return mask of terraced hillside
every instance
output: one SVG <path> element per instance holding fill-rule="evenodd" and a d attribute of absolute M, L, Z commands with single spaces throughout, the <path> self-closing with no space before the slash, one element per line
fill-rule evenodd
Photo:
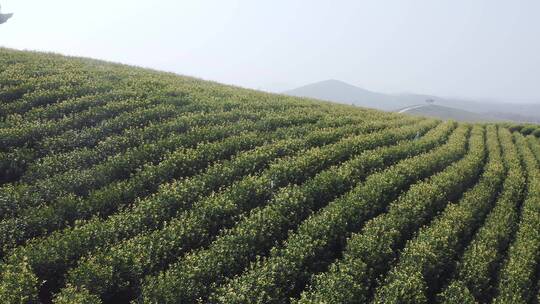
<path fill-rule="evenodd" d="M 6 303 L 347 303 L 534 303 L 539 300 L 540 248 L 540 139 L 512 131 L 504 125 L 446 122 L 248 90 L 155 71 L 85 59 L 0 49 L 0 302 Z"/>

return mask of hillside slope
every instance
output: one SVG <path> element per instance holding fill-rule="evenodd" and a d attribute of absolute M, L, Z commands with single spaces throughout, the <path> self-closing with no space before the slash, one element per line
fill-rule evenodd
<path fill-rule="evenodd" d="M 425 104 L 415 107 L 415 106 L 406 108 L 397 112 L 404 113 L 412 115 L 422 116 L 436 118 L 446 120 L 453 120 L 465 122 L 493 122 L 502 121 L 502 119 L 497 118 L 479 114 L 454 108 L 437 105 L 432 105 Z"/>
<path fill-rule="evenodd" d="M 537 138 L 511 132 L 509 128 L 526 132 L 526 126 L 456 123 L 248 90 L 150 70 L 82 58 L 0 49 L 0 298 L 3 303 L 204 303 L 368 303 L 470 303 L 477 302 L 526 303 L 539 296 L 537 291 L 540 260 L 540 144 Z"/>

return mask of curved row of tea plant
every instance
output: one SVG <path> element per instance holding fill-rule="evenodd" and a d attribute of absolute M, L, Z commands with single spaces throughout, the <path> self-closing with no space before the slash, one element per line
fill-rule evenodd
<path fill-rule="evenodd" d="M 229 227 L 237 215 L 265 202 L 275 191 L 289 183 L 297 184 L 329 166 L 345 160 L 365 149 L 379 145 L 388 145 L 424 132 L 434 124 L 428 122 L 417 126 L 405 127 L 345 139 L 333 145 L 309 151 L 298 157 L 273 164 L 259 176 L 245 178 L 219 194 L 194 204 L 191 210 L 174 219 L 161 231 L 157 231 L 147 235 L 141 235 L 109 250 L 104 254 L 93 255 L 90 260 L 86 261 L 71 273 L 71 282 L 79 286 L 88 286 L 93 292 L 97 291 L 101 294 L 113 294 L 111 287 L 117 291 L 126 280 L 130 280 L 129 288 L 135 288 L 144 275 L 157 270 L 181 252 L 197 247 L 188 244 L 200 244 L 212 239 L 212 235 L 222 227 Z M 449 131 L 448 125 L 436 129 L 440 139 L 440 130 Z M 106 279 L 104 272 L 99 269 L 111 269 Z M 237 206 L 237 211 L 231 207 L 233 203 Z M 149 257 L 160 256 L 159 260 Z M 432 138 L 431 145 L 435 144 Z"/>
<path fill-rule="evenodd" d="M 313 215 L 301 224 L 295 233 L 290 235 L 282 248 L 277 247 L 272 251 L 267 259 L 259 260 L 253 263 L 247 272 L 217 290 L 213 301 L 230 302 L 284 302 L 294 293 L 303 288 L 311 273 L 328 265 L 335 256 L 339 254 L 339 249 L 347 235 L 361 227 L 363 221 L 385 206 L 385 202 L 390 201 L 397 192 L 386 192 L 390 187 L 403 188 L 414 179 L 438 170 L 453 158 L 443 161 L 442 154 L 450 156 L 439 151 L 406 160 L 400 163 L 393 168 L 368 177 L 364 183 L 359 185 L 349 193 L 330 203 L 319 212 Z M 403 142 L 393 147 L 377 149 L 363 154 L 363 161 L 392 164 L 387 161 L 397 156 L 405 155 L 412 156 L 422 151 L 417 149 L 426 142 L 432 141 L 428 135 L 420 141 Z M 396 174 L 401 175 L 400 181 L 392 179 L 387 185 L 384 181 Z M 413 167 L 407 172 L 402 168 Z M 417 153 L 409 154 L 411 149 Z M 419 162 L 415 167 L 410 165 Z"/>
<path fill-rule="evenodd" d="M 78 170 L 85 169 L 98 163 L 105 160 L 107 158 L 120 153 L 124 153 L 127 149 L 151 143 L 161 139 L 172 133 L 184 133 L 203 126 L 219 125 L 228 122 L 232 123 L 244 119 L 254 120 L 259 118 L 263 115 L 258 115 L 254 113 L 245 113 L 237 111 L 229 111 L 231 112 L 202 113 L 191 113 L 165 120 L 163 123 L 154 123 L 148 126 L 127 129 L 121 134 L 109 136 L 91 148 L 79 148 L 69 152 L 63 153 L 55 153 L 39 159 L 30 164 L 25 173 L 21 178 L 21 182 L 31 182 L 74 169 Z"/>
<path fill-rule="evenodd" d="M 515 237 L 508 251 L 508 255 L 500 271 L 500 278 L 494 303 L 500 304 L 505 303 L 528 303 L 536 296 L 535 292 L 538 269 L 540 261 L 540 180 L 539 163 L 534 156 L 522 135 L 516 133 L 514 137 L 522 158 L 527 176 L 527 193 L 521 209 L 521 215 Z"/>
<path fill-rule="evenodd" d="M 178 178 L 180 173 L 186 176 L 190 170 L 198 168 L 188 163 L 189 158 L 181 156 L 190 154 L 177 154 L 174 158 L 170 158 L 154 167 L 146 166 L 145 170 L 139 172 L 123 183 L 112 183 L 113 187 L 108 186 L 100 190 L 91 193 L 87 199 L 81 199 L 71 196 L 60 200 L 55 204 L 46 206 L 36 209 L 29 209 L 18 217 L 6 219 L 0 223 L 1 238 L 4 248 L 19 244 L 26 239 L 60 228 L 76 219 L 81 219 L 98 213 L 102 216 L 107 214 L 116 209 L 123 204 L 137 197 L 139 199 L 146 195 L 143 191 L 157 190 L 159 185 L 165 182 L 160 176 L 171 176 L 170 170 L 164 170 L 165 166 L 171 167 L 178 172 L 174 178 Z M 227 153 L 231 155 L 255 145 L 263 144 L 267 140 L 277 135 L 277 138 L 292 138 L 297 131 L 300 136 L 317 129 L 308 125 L 308 128 L 286 128 L 274 133 L 268 134 L 260 133 L 244 136 L 244 141 L 234 137 L 218 143 L 201 145 L 194 156 L 198 163 L 204 164 L 210 160 L 202 160 L 197 155 L 204 152 L 205 148 L 213 150 L 217 153 Z M 333 133 L 332 140 L 337 140 L 348 133 L 357 134 L 368 130 L 379 129 L 379 124 L 362 124 L 352 128 L 348 126 L 336 129 Z M 179 165 L 171 165 L 172 161 L 190 165 L 189 169 L 179 170 Z M 227 148 L 227 142 L 235 143 L 240 142 L 241 146 L 231 146 Z M 129 186 L 130 184 L 143 185 L 139 187 Z M 329 139 L 318 143 L 330 143 Z M 228 153 L 226 149 L 235 148 Z M 312 142 L 309 138 L 314 136 L 309 136 L 307 143 Z M 406 119 L 398 123 L 407 123 Z M 320 133 L 314 133 L 317 137 Z"/>
<path fill-rule="evenodd" d="M 144 283 L 142 296 L 144 301 L 167 303 L 182 301 L 194 301 L 198 298 L 207 296 L 213 285 L 223 282 L 226 278 L 240 272 L 259 255 L 265 255 L 269 249 L 286 238 L 289 229 L 293 229 L 313 212 L 325 206 L 329 202 L 348 191 L 377 168 L 383 168 L 389 164 L 380 159 L 372 159 L 371 153 L 367 156 L 361 156 L 331 170 L 320 174 L 303 185 L 290 187 L 278 192 L 266 206 L 255 209 L 240 220 L 238 224 L 224 232 L 206 249 L 189 253 L 165 272 L 149 279 Z M 405 165 L 397 165 L 397 169 L 390 168 L 374 175 L 366 180 L 366 189 L 378 189 L 378 191 L 364 191 L 373 195 L 373 199 L 384 202 L 387 197 L 395 195 L 397 191 L 387 191 L 391 189 L 400 189 L 416 178 L 430 173 L 458 157 L 465 148 L 466 127 L 461 127 L 449 138 L 449 143 L 424 156 L 412 172 L 400 175 L 396 183 L 388 183 L 388 179 L 394 176 L 404 167 L 411 167 L 411 161 L 405 161 Z"/>
<path fill-rule="evenodd" d="M 504 156 L 504 162 L 507 172 L 502 191 L 494 207 L 488 215 L 483 225 L 476 233 L 466 249 L 457 266 L 457 275 L 439 296 L 440 302 L 449 303 L 473 303 L 477 302 L 488 303 L 494 295 L 495 291 L 497 274 L 509 243 L 514 234 L 519 217 L 519 208 L 525 191 L 526 181 L 516 147 L 509 132 L 504 129 L 499 129 L 500 138 Z"/>
<path fill-rule="evenodd" d="M 35 141 L 30 140 L 31 137 L 38 141 L 46 135 L 53 135 L 64 132 L 73 133 L 68 130 L 75 130 L 72 123 L 82 122 L 87 125 L 89 121 L 97 123 L 111 119 L 115 116 L 122 113 L 127 112 L 129 117 L 131 111 L 137 109 L 136 105 L 131 101 L 121 101 L 114 103 L 110 103 L 100 108 L 88 110 L 88 113 L 77 114 L 76 119 L 67 118 L 63 120 L 71 122 L 67 124 L 66 129 L 60 128 L 54 124 L 48 128 L 41 125 L 35 128 L 36 132 L 32 132 L 33 128 L 29 129 L 24 126 L 19 126 L 0 130 L 0 141 L 1 143 L 0 162 L 1 177 L 3 182 L 8 181 L 13 181 L 20 177 L 25 171 L 27 164 L 40 157 L 47 155 L 49 152 L 44 148 L 37 146 Z M 49 128 L 55 131 L 53 132 L 48 132 Z"/>
<path fill-rule="evenodd" d="M 326 273 L 316 276 L 310 291 L 303 293 L 301 297 L 300 303 L 317 302 L 323 302 L 330 299 L 338 303 L 368 302 L 377 278 L 386 272 L 402 246 L 415 232 L 419 228 L 444 208 L 448 201 L 458 198 L 464 190 L 475 181 L 483 166 L 485 157 L 484 136 L 484 131 L 482 127 L 474 126 L 468 143 L 469 151 L 465 157 L 453 164 L 443 171 L 422 182 L 415 184 L 406 192 L 386 208 L 387 212 L 375 217 L 367 222 L 360 232 L 354 234 L 348 239 L 346 248 L 343 253 L 343 257 L 335 262 Z M 454 149 L 461 149 L 463 154 L 466 148 L 466 141 L 463 139 L 455 145 Z"/>
<path fill-rule="evenodd" d="M 71 194 L 83 197 L 91 195 L 94 189 L 99 193 L 102 187 L 111 187 L 116 184 L 110 184 L 116 181 L 121 184 L 129 181 L 124 181 L 139 169 L 138 175 L 142 175 L 153 168 L 167 170 L 166 164 L 170 163 L 170 170 L 174 170 L 174 158 L 178 159 L 178 155 L 187 155 L 197 153 L 197 145 L 202 142 L 209 142 L 203 145 L 211 146 L 214 141 L 216 145 L 225 138 L 250 131 L 257 137 L 255 131 L 262 132 L 268 129 L 267 121 L 263 120 L 254 122 L 249 120 L 230 124 L 202 127 L 183 134 L 174 134 L 156 142 L 143 145 L 129 150 L 125 153 L 116 155 L 90 168 L 83 170 L 71 170 L 47 179 L 43 179 L 30 184 L 22 183 L 4 186 L 0 190 L 0 211 L 5 215 L 17 215 L 23 210 L 56 201 L 64 196 Z M 307 123 L 313 123 L 316 119 L 315 115 L 292 117 L 282 116 L 280 123 L 273 123 L 270 130 L 275 128 Z"/>
<path fill-rule="evenodd" d="M 132 234 L 136 234 L 145 230 L 143 226 L 148 226 L 159 215 L 159 211 L 174 213 L 173 208 L 177 203 L 181 202 L 187 205 L 188 201 L 207 194 L 227 181 L 220 179 L 229 177 L 234 178 L 234 174 L 242 175 L 250 172 L 259 170 L 276 156 L 284 156 L 298 150 L 303 145 L 297 140 L 290 139 L 272 144 L 256 148 L 240 154 L 233 159 L 217 163 L 208 169 L 206 173 L 201 174 L 177 182 L 162 186 L 157 194 L 138 202 L 134 205 L 133 210 L 127 209 L 104 220 L 98 217 L 74 227 L 59 231 L 42 240 L 37 240 L 15 250 L 7 259 L 12 265 L 19 259 L 26 259 L 36 269 L 54 269 L 63 271 L 78 258 L 97 247 L 107 245 Z M 45 271 L 41 275 L 53 282 L 61 277 L 50 276 L 50 272 Z M 310 136 L 310 144 L 315 144 L 320 137 L 324 142 L 325 136 Z M 177 201 L 182 193 L 186 197 L 181 201 Z M 171 207 L 167 209 L 155 209 L 155 207 Z M 40 287 L 37 283 L 32 288 Z"/>
<path fill-rule="evenodd" d="M 76 219 L 82 219 L 97 213 L 102 216 L 110 213 L 123 204 L 128 203 L 136 197 L 140 198 L 157 189 L 160 184 L 172 178 L 177 178 L 195 173 L 212 162 L 234 155 L 237 151 L 261 144 L 272 137 L 274 133 L 247 133 L 226 139 L 220 142 L 201 144 L 197 149 L 181 149 L 171 154 L 163 161 L 155 165 L 145 164 L 143 170 L 135 173 L 127 180 L 111 183 L 100 189 L 90 192 L 89 197 L 83 198 L 71 195 L 37 208 L 29 208 L 18 212 L 19 216 L 3 220 L 0 224 L 0 229 L 3 233 L 3 246 L 18 244 L 23 240 L 41 233 L 62 227 Z M 301 135 L 314 129 L 309 126 L 307 127 L 285 128 L 278 132 L 279 136 L 284 137 L 290 136 L 299 131 Z M 195 144 L 203 135 L 196 133 L 186 137 Z M 356 132 L 370 128 L 368 127 L 357 127 Z M 225 130 L 220 125 L 213 130 Z M 235 128 L 241 127 L 248 127 L 238 123 Z"/>
<path fill-rule="evenodd" d="M 0 156 L 0 163 L 3 174 L 3 180 L 12 181 L 25 173 L 27 164 L 38 158 L 63 152 L 68 152 L 76 148 L 85 147 L 94 147 L 99 141 L 133 126 L 140 126 L 142 121 L 147 124 L 152 122 L 152 116 L 159 120 L 169 116 L 195 112 L 204 112 L 208 108 L 202 103 L 181 105 L 181 101 L 175 101 L 168 105 L 156 97 L 149 107 L 147 100 L 138 106 L 136 102 L 123 100 L 118 102 L 120 106 L 130 106 L 122 115 L 106 120 L 112 116 L 122 113 L 110 108 L 117 102 L 112 102 L 102 107 L 88 110 L 90 115 L 97 114 L 99 119 L 86 116 L 84 112 L 76 116 L 78 121 L 96 121 L 97 125 L 78 129 L 68 125 L 63 132 L 57 132 L 61 129 L 55 124 L 49 127 L 38 126 L 34 129 L 44 136 L 48 133 L 49 137 L 39 136 L 35 143 L 28 147 L 31 142 L 24 136 L 37 136 L 31 131 L 27 135 L 21 134 L 27 130 L 22 125 L 9 129 L 4 129 L 4 133 L 9 132 L 14 140 L 26 143 L 24 147 L 15 147 L 13 151 L 3 152 Z M 283 113 L 290 113 L 297 112 L 299 116 L 308 114 L 314 116 L 319 115 L 312 110 L 304 111 L 292 108 Z M 165 113 L 154 113 L 156 108 L 164 108 Z M 214 112 L 222 111 L 222 107 L 215 107 Z M 0 138 L 5 138 L 8 142 L 10 137 L 5 134 Z M 255 115 L 256 111 L 252 109 L 250 114 Z M 2 145 L 8 147 L 11 145 L 7 142 Z M 50 128 L 56 132 L 47 132 Z M 63 120 L 70 120 L 70 116 Z M 17 157 L 21 159 L 13 162 Z M 265 114 L 272 113 L 266 110 Z M 226 108 L 231 111 L 231 106 Z M 100 115 L 104 113 L 108 116 Z M 101 118 L 105 120 L 100 122 Z M 56 136 L 50 136 L 60 134 Z"/>
<path fill-rule="evenodd" d="M 500 155 L 491 158 L 481 179 L 472 189 L 465 193 L 463 197 L 458 203 L 448 205 L 442 214 L 427 227 L 419 232 L 418 236 L 410 241 L 400 255 L 399 261 L 386 277 L 384 283 L 377 289 L 374 303 L 433 303 L 437 292 L 442 288 L 454 266 L 454 261 L 492 208 L 499 189 L 503 182 L 505 170 Z M 507 175 L 502 194 L 496 204 L 505 204 L 509 199 L 511 204 L 516 204 L 515 198 L 519 201 L 524 179 L 514 175 Z M 519 160 L 515 151 L 511 149 L 513 145 L 510 133 L 505 129 L 499 136 L 502 146 L 507 148 L 504 152 L 506 161 L 513 158 L 518 167 L 510 170 L 515 174 L 520 174 Z M 507 155 L 513 151 L 515 155 Z"/>
<path fill-rule="evenodd" d="M 384 131 L 379 132 L 372 135 L 362 135 L 343 140 L 341 144 L 337 144 L 326 149 L 330 152 L 336 150 L 335 154 L 332 158 L 324 162 L 324 153 L 320 149 L 304 155 L 296 160 L 294 158 L 285 162 L 280 165 L 276 164 L 273 168 L 277 168 L 268 174 L 273 179 L 270 182 L 278 183 L 278 178 L 281 174 L 281 183 L 290 182 L 294 171 L 299 178 L 305 178 L 306 170 L 317 170 L 318 167 L 328 165 L 328 161 L 335 163 L 347 157 L 348 153 L 352 153 L 362 146 L 357 146 L 367 139 L 374 141 L 371 145 L 381 141 L 396 140 L 392 137 L 414 136 L 414 134 L 421 130 L 433 126 L 433 122 L 426 122 L 417 127 L 408 127 L 396 129 L 393 136 L 386 136 L 380 139 L 380 135 L 392 134 L 392 132 Z M 42 261 L 40 264 L 40 259 L 49 260 L 51 255 L 50 248 L 56 248 L 49 243 L 37 250 L 33 249 L 31 245 L 16 249 L 15 253 L 9 257 L 9 261 L 18 261 L 22 257 L 35 256 L 29 262 L 37 273 L 44 277 L 54 269 L 54 273 L 58 273 L 58 269 L 51 268 L 50 262 L 45 268 Z M 65 268 L 69 261 L 64 261 L 57 267 Z M 49 251 L 49 254 L 43 255 L 44 251 Z M 50 278 L 48 283 L 52 283 L 53 278 Z M 60 253 L 65 256 L 65 250 Z M 29 254 L 29 250 L 36 255 Z M 369 140 L 364 144 L 370 144 Z M 312 161 L 306 163 L 309 158 Z M 291 172 L 292 168 L 297 169 Z M 336 153 L 337 151 L 341 151 L 340 153 Z M 353 144 L 358 141 L 358 144 Z"/>

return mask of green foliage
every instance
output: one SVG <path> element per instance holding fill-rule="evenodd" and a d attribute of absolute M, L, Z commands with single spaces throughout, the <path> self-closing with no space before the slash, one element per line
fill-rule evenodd
<path fill-rule="evenodd" d="M 347 242 L 347 247 L 343 254 L 343 258 L 337 261 L 331 266 L 329 271 L 315 277 L 311 289 L 303 294 L 299 302 L 304 303 L 329 301 L 342 303 L 363 303 L 369 300 L 376 278 L 385 272 L 396 257 L 397 251 L 406 240 L 410 238 L 417 229 L 427 222 L 445 206 L 448 200 L 454 198 L 475 181 L 477 175 L 481 170 L 485 154 L 483 128 L 475 127 L 469 140 L 469 151 L 465 157 L 424 181 L 413 185 L 410 189 L 387 207 L 387 212 L 374 217 L 364 225 L 361 231 L 352 235 Z M 423 282 L 421 274 L 417 272 L 410 276 L 403 277 L 408 287 L 414 285 L 418 288 L 413 292 L 402 294 L 410 300 L 421 301 L 423 289 L 427 288 Z M 465 153 L 466 145 L 465 134 L 461 133 L 454 142 L 450 142 L 448 147 L 440 147 L 451 153 L 452 157 L 445 155 L 444 159 L 455 160 Z M 403 169 L 415 170 L 410 165 Z"/>
<path fill-rule="evenodd" d="M 90 294 L 87 290 L 81 289 L 77 290 L 72 285 L 67 285 L 65 288 L 66 292 L 62 294 L 56 295 L 54 299 L 54 303 L 61 304 L 102 304 L 101 300 L 97 296 Z"/>
<path fill-rule="evenodd" d="M 259 254 L 263 254 L 286 236 L 288 230 L 294 227 L 300 222 L 311 212 L 318 209 L 330 200 L 335 198 L 349 189 L 367 174 L 377 168 L 383 167 L 385 163 L 371 157 L 366 157 L 362 155 L 321 173 L 300 186 L 292 185 L 278 191 L 266 205 L 252 210 L 240 219 L 237 225 L 223 232 L 221 236 L 205 250 L 188 255 L 164 273 L 148 280 L 144 287 L 143 294 L 145 301 L 172 302 L 193 300 L 204 295 L 211 285 L 241 270 Z M 378 146 L 381 139 L 381 134 L 368 139 L 363 142 L 364 148 Z"/>
<path fill-rule="evenodd" d="M 538 163 L 540 159 L 539 127 L 531 124 L 470 125 L 439 121 L 239 88 L 177 75 L 94 60 L 0 48 L 0 303 L 201 303 L 319 303 L 415 302 L 473 303 L 477 302 L 526 303 L 537 297 L 540 262 Z"/>
<path fill-rule="evenodd" d="M 490 159 L 482 177 L 476 185 L 464 194 L 462 199 L 456 204 L 450 204 L 439 217 L 434 220 L 428 227 L 420 230 L 417 237 L 408 242 L 401 255 L 397 264 L 386 277 L 384 284 L 376 290 L 375 303 L 412 303 L 406 296 L 414 291 L 419 295 L 414 303 L 432 303 L 434 296 L 453 268 L 453 261 L 461 250 L 463 245 L 478 226 L 482 223 L 483 219 L 492 207 L 494 200 L 503 181 L 504 169 L 499 150 L 496 140 L 491 140 Z M 515 187 L 513 178 L 510 182 L 505 184 L 506 199 L 511 198 L 516 194 L 519 200 L 520 183 Z M 408 281 L 409 276 L 422 280 L 420 285 L 416 286 Z M 503 141 L 503 145 L 513 145 L 511 141 Z"/>
<path fill-rule="evenodd" d="M 515 134 L 515 140 L 526 170 L 528 183 L 527 192 L 521 211 L 521 215 L 516 234 L 514 239 L 508 251 L 508 255 L 500 272 L 500 280 L 498 286 L 498 293 L 493 303 L 529 303 L 536 295 L 532 293 L 536 286 L 537 272 L 540 260 L 540 177 L 538 168 L 539 164 L 531 151 L 522 135 Z"/>
<path fill-rule="evenodd" d="M 138 280 L 142 279 L 143 275 L 161 267 L 168 260 L 182 252 L 204 243 L 211 239 L 213 232 L 218 230 L 222 226 L 230 225 L 232 220 L 236 217 L 235 212 L 239 212 L 262 203 L 278 188 L 292 182 L 299 183 L 310 176 L 327 167 L 349 157 L 370 137 L 375 138 L 379 134 L 393 134 L 389 131 L 382 131 L 369 136 L 362 135 L 346 138 L 335 144 L 309 150 L 292 158 L 286 158 L 274 163 L 258 177 L 248 177 L 236 183 L 225 191 L 195 205 L 187 212 L 182 213 L 162 229 L 149 234 L 145 234 L 113 247 L 109 250 L 93 256 L 71 272 L 73 281 L 92 290 L 100 289 L 96 286 L 121 284 L 126 280 L 136 281 L 129 284 L 130 288 L 136 288 Z M 394 132 L 397 136 L 410 137 L 419 128 L 415 127 L 396 128 Z M 104 280 L 98 276 L 92 278 L 92 272 L 88 268 L 94 268 L 101 274 L 103 269 L 112 268 L 110 273 L 114 278 Z M 232 207 L 233 203 L 238 205 L 236 210 Z M 160 259 L 152 259 L 153 256 L 160 256 Z M 107 292 L 99 291 L 100 295 Z M 430 126 L 426 124 L 424 128 Z"/>
<path fill-rule="evenodd" d="M 2 280 L 0 282 L 0 297 L 3 303 L 12 304 L 18 303 L 22 304 L 29 303 L 38 303 L 37 294 L 39 283 L 38 279 L 30 267 L 26 259 L 23 259 L 20 263 L 11 265 L 0 265 L 0 271 Z"/>
<path fill-rule="evenodd" d="M 509 132 L 504 129 L 499 129 L 499 135 L 504 154 L 504 163 L 507 170 L 507 175 L 502 190 L 495 205 L 465 251 L 464 255 L 458 265 L 457 278 L 451 283 L 449 289 L 457 285 L 466 290 L 469 295 L 474 301 L 489 302 L 494 295 L 497 275 L 505 251 L 515 231 L 519 215 L 519 210 L 525 189 L 526 182 L 518 153 Z M 444 291 L 440 297 L 444 303 L 459 303 L 452 297 L 453 291 Z"/>
<path fill-rule="evenodd" d="M 536 124 L 513 124 L 508 126 L 508 129 L 512 132 L 519 132 L 524 135 L 532 135 L 538 138 L 540 138 L 540 127 Z"/>
<path fill-rule="evenodd" d="M 214 296 L 215 301 L 224 302 L 246 301 L 251 302 L 282 302 L 287 299 L 291 292 L 303 286 L 310 273 L 316 269 L 323 267 L 333 256 L 332 249 L 340 247 L 344 236 L 360 228 L 363 220 L 385 208 L 386 201 L 391 199 L 394 193 L 384 193 L 390 186 L 400 188 L 421 176 L 429 173 L 438 166 L 441 166 L 452 159 L 448 153 L 452 150 L 444 151 L 440 148 L 439 153 L 433 153 L 416 157 L 399 163 L 393 168 L 371 176 L 362 184 L 340 198 L 330 203 L 326 207 L 303 222 L 298 228 L 296 233 L 290 235 L 283 248 L 276 247 L 271 253 L 268 259 L 255 262 L 250 266 L 249 271 L 218 290 Z M 401 156 L 413 156 L 441 143 L 443 138 L 442 134 L 447 134 L 449 125 L 441 125 L 439 129 L 435 129 L 420 140 L 415 142 L 403 142 L 398 145 L 386 147 L 363 153 L 359 160 L 367 163 L 372 162 L 389 165 L 394 162 L 393 158 Z M 391 186 L 385 183 L 395 172 L 399 172 L 399 168 L 410 168 L 411 172 L 401 172 L 401 178 L 395 180 Z M 444 155 L 448 156 L 448 160 L 444 159 Z"/>

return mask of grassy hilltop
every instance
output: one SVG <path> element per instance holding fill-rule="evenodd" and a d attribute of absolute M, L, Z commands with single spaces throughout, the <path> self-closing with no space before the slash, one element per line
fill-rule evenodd
<path fill-rule="evenodd" d="M 540 254 L 540 145 L 535 126 L 456 123 L 259 92 L 172 74 L 94 60 L 41 53 L 0 49 L 0 298 L 2 303 L 329 303 L 531 303 L 539 300 Z"/>

